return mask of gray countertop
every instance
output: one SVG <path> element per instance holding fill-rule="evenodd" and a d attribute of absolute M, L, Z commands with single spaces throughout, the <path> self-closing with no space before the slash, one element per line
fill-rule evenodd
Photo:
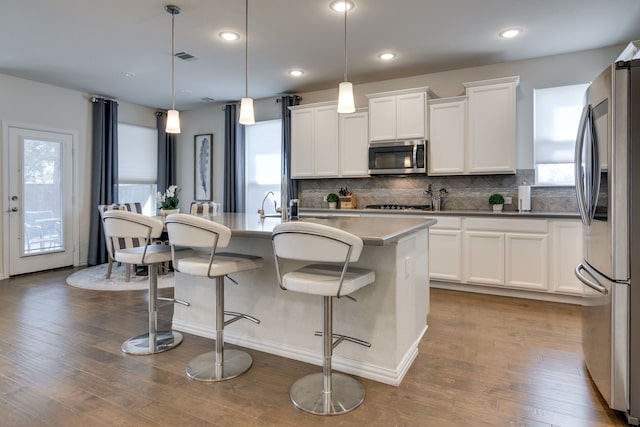
<path fill-rule="evenodd" d="M 314 215 L 308 213 L 299 220 L 322 224 L 338 228 L 361 237 L 365 245 L 381 246 L 397 241 L 403 237 L 421 229 L 425 229 L 436 223 L 436 219 L 424 218 L 398 218 L 392 221 L 377 217 L 355 217 L 331 215 L 328 209 L 327 211 Z M 282 222 L 280 218 L 268 217 L 261 220 L 257 214 L 235 213 L 225 213 L 215 216 L 204 216 L 213 221 L 220 223 L 230 228 L 234 237 L 270 238 L 274 227 Z"/>
<path fill-rule="evenodd" d="M 579 212 L 543 212 L 539 211 L 531 212 L 504 211 L 500 212 L 495 212 L 488 210 L 447 210 L 441 211 L 419 210 L 412 209 L 404 210 L 359 209 L 325 209 L 319 208 L 315 209 L 307 208 L 302 208 L 300 211 L 302 216 L 318 214 L 352 215 L 372 214 L 395 215 L 409 215 L 437 217 L 440 216 L 476 216 L 497 217 L 520 218 L 561 218 L 580 218 Z"/>

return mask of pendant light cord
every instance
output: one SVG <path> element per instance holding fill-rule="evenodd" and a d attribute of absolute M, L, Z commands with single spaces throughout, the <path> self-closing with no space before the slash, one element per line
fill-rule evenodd
<path fill-rule="evenodd" d="M 344 3 L 344 81 L 347 82 L 347 29 L 347 12 L 348 8 L 347 5 L 347 1 L 345 0 Z"/>
<path fill-rule="evenodd" d="M 174 21 L 175 17 L 175 11 L 171 11 L 172 19 L 172 51 L 171 55 L 172 59 L 172 109 L 175 110 L 175 25 Z"/>
<path fill-rule="evenodd" d="M 245 0 L 245 98 L 248 98 L 248 30 L 249 26 L 248 21 L 248 0 Z"/>

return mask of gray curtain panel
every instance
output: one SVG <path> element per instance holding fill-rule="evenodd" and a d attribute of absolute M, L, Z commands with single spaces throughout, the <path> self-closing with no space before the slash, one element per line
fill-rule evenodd
<path fill-rule="evenodd" d="M 118 102 L 96 97 L 91 99 L 93 104 L 92 123 L 92 171 L 91 194 L 90 229 L 88 259 L 88 265 L 98 265 L 108 261 L 108 257 L 98 206 L 118 203 L 118 134 L 117 130 L 118 118 Z"/>
<path fill-rule="evenodd" d="M 287 196 L 286 200 L 297 199 L 298 197 L 298 181 L 291 179 L 291 112 L 288 107 L 299 105 L 301 97 L 296 95 L 289 95 L 287 96 L 282 96 L 279 101 L 281 105 L 282 129 L 282 169 L 283 173 L 287 178 Z"/>
<path fill-rule="evenodd" d="M 245 212 L 245 199 L 244 195 L 245 185 L 245 154 L 244 127 L 238 123 L 239 117 L 239 106 L 236 104 L 229 104 L 225 106 L 225 125 L 224 190 L 223 212 Z"/>
<path fill-rule="evenodd" d="M 176 163 L 176 144 L 177 136 L 174 134 L 169 134 L 165 132 L 166 124 L 166 112 L 156 112 L 157 121 L 158 141 L 157 176 L 157 191 L 164 192 L 169 186 L 177 184 Z"/>

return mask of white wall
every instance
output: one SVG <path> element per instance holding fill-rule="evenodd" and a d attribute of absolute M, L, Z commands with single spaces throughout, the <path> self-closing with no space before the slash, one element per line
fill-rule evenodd
<path fill-rule="evenodd" d="M 75 144 L 75 156 L 78 167 L 74 179 L 77 190 L 77 204 L 79 215 L 79 256 L 81 264 L 85 264 L 87 259 L 89 231 L 91 159 L 91 103 L 89 94 L 0 74 L 0 119 L 3 124 L 12 123 L 71 131 L 78 135 Z M 156 127 L 155 109 L 119 102 L 119 120 L 128 123 L 151 127 Z M 0 174 L 0 223 L 5 225 L 8 195 L 4 194 L 5 182 Z M 3 262 L 0 262 L 0 278 L 4 277 Z M 0 226 L 0 241 L 4 241 L 3 226 Z M 0 244 L 0 260 L 4 260 L 4 255 Z M 4 161 L 2 157 L 4 150 L 0 150 L 0 165 Z M 5 141 L 0 140 L 1 149 Z"/>
<path fill-rule="evenodd" d="M 428 85 L 440 98 L 464 94 L 463 82 L 517 75 L 521 77 L 518 93 L 518 134 L 517 167 L 530 170 L 533 166 L 533 89 L 586 82 L 595 77 L 604 67 L 615 59 L 624 45 L 563 55 L 434 73 L 364 84 L 355 84 L 356 107 L 367 107 L 365 94 Z M 79 168 L 76 172 L 76 181 L 79 213 L 80 263 L 86 263 L 88 247 L 90 201 L 91 127 L 91 105 L 88 94 L 0 74 L 0 121 L 18 123 L 72 131 L 78 135 L 76 157 Z M 224 119 L 223 104 L 217 103 L 210 106 L 181 114 L 183 130 L 178 139 L 178 185 L 182 187 L 181 208 L 186 210 L 194 196 L 193 180 L 193 135 L 204 133 L 214 133 L 214 200 L 223 200 Z M 155 109 L 121 102 L 119 108 L 119 121 L 155 128 Z M 276 97 L 255 101 L 256 121 L 280 118 L 280 105 L 275 102 Z M 299 94 L 303 104 L 333 100 L 337 99 L 337 86 L 330 89 Z M 0 194 L 0 218 L 4 225 L 7 195 Z M 0 261 L 5 256 L 0 245 Z M 0 181 L 0 193 L 4 188 L 4 183 Z M 0 277 L 4 276 L 0 262 Z M 0 238 L 4 238 L 2 228 Z"/>
<path fill-rule="evenodd" d="M 180 198 L 180 207 L 182 212 L 188 212 L 189 206 L 194 197 L 194 135 L 213 133 L 213 200 L 222 203 L 224 191 L 224 141 L 225 135 L 224 112 L 223 108 L 226 103 L 216 103 L 207 107 L 181 113 L 181 133 L 178 138 L 177 161 L 178 184 L 181 189 Z M 254 107 L 256 121 L 264 121 L 280 118 L 280 105 L 276 102 L 276 98 L 269 98 L 254 101 Z"/>
<path fill-rule="evenodd" d="M 533 89 L 566 85 L 588 82 L 595 77 L 609 64 L 614 61 L 625 45 L 611 47 L 528 60 L 509 62 L 395 79 L 363 84 L 354 84 L 355 103 L 357 108 L 368 106 L 366 94 L 417 87 L 428 86 L 439 97 L 446 97 L 464 95 L 465 90 L 462 83 L 516 75 L 520 75 L 520 83 L 517 93 L 517 169 L 533 169 Z M 186 189 L 191 198 L 193 194 L 193 134 L 214 132 L 215 153 L 214 166 L 214 198 L 218 201 L 222 201 L 224 176 L 223 165 L 224 114 L 220 103 L 205 109 L 187 112 L 184 119 L 181 140 L 179 171 L 180 180 L 179 185 Z M 280 109 L 273 99 L 256 100 L 256 121 L 280 118 Z M 334 88 L 312 92 L 298 93 L 302 98 L 301 105 L 338 99 L 337 83 Z M 185 205 L 180 205 L 188 207 L 189 201 L 184 196 Z"/>

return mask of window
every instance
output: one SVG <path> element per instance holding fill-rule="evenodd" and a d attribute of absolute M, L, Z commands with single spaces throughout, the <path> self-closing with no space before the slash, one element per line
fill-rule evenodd
<path fill-rule="evenodd" d="M 155 198 L 157 178 L 157 129 L 118 123 L 118 182 L 119 186 L 118 199 L 120 203 L 141 202 L 144 215 L 154 215 L 156 211 L 156 202 Z"/>
<path fill-rule="evenodd" d="M 574 151 L 579 121 L 585 98 L 585 94 L 588 84 L 577 84 L 579 85 L 564 86 L 534 90 L 534 156 L 536 180 L 537 185 L 574 185 Z"/>
<path fill-rule="evenodd" d="M 264 204 L 265 215 L 276 214 L 276 208 L 274 202 L 280 207 L 281 196 L 282 164 L 281 133 L 282 121 L 278 120 L 259 122 L 254 125 L 245 127 L 245 143 L 246 169 L 245 184 L 245 209 L 248 214 L 255 213 L 262 207 L 262 201 L 271 190 L 274 194 L 267 197 Z"/>

